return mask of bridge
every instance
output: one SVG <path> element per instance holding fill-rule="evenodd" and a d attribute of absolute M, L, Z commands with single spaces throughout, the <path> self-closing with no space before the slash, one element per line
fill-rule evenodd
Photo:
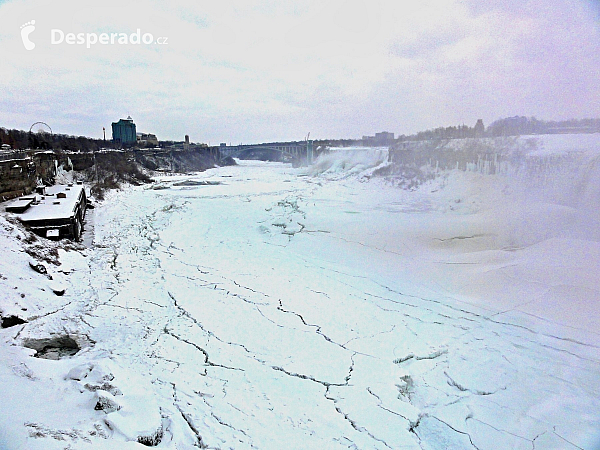
<path fill-rule="evenodd" d="M 255 144 L 232 146 L 226 146 L 222 145 L 219 149 L 221 154 L 221 159 L 228 157 L 241 157 L 246 153 L 267 151 L 280 153 L 283 161 L 301 163 L 311 165 L 313 160 L 313 141 L 308 140 L 304 142 L 286 143 Z"/>

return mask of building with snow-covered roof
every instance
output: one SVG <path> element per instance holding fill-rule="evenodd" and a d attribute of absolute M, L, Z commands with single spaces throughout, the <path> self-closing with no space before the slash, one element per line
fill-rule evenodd
<path fill-rule="evenodd" d="M 27 227 L 40 236 L 57 239 L 64 238 L 78 239 L 81 234 L 87 206 L 87 199 L 84 186 L 77 183 L 77 185 L 56 185 L 45 188 L 44 193 L 24 197 L 6 206 L 7 212 L 21 213 L 18 217 Z"/>

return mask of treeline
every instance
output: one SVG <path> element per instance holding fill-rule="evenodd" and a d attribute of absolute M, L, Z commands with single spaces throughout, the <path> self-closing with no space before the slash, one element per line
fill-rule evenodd
<path fill-rule="evenodd" d="M 37 133 L 20 130 L 0 128 L 0 144 L 8 144 L 14 150 L 32 149 L 51 150 L 63 150 L 84 152 L 95 152 L 101 149 L 116 149 L 138 147 L 139 143 L 128 145 L 118 144 L 109 139 L 105 140 L 86 137 L 61 134 Z M 159 141 L 159 146 L 164 148 L 177 144 L 183 144 L 183 141 Z M 195 145 L 206 146 L 205 144 L 193 144 Z"/>
<path fill-rule="evenodd" d="M 486 134 L 483 128 L 483 124 L 481 121 L 481 126 L 470 127 L 466 125 L 443 127 L 439 127 L 434 129 L 422 131 L 409 136 L 403 135 L 399 136 L 397 140 L 402 141 L 445 139 L 455 139 L 477 137 L 481 137 Z"/>
<path fill-rule="evenodd" d="M 80 136 L 73 136 L 61 134 L 37 133 L 20 130 L 9 130 L 4 128 L 0 128 L 0 144 L 7 144 L 11 146 L 11 149 L 30 149 L 53 150 L 66 150 L 86 152 L 91 152 L 96 151 L 102 148 L 114 148 L 115 146 L 112 141 L 108 140 L 96 139 Z"/>
<path fill-rule="evenodd" d="M 412 135 L 402 135 L 398 137 L 397 141 L 413 141 L 468 138 L 475 137 L 493 137 L 538 134 L 581 133 L 591 133 L 600 132 L 600 119 L 574 119 L 559 121 L 551 121 L 539 120 L 534 117 L 515 116 L 496 120 L 484 129 L 483 121 L 478 121 L 476 125 L 472 127 L 466 125 L 443 127 L 422 131 Z"/>
<path fill-rule="evenodd" d="M 443 127 L 422 131 L 411 135 L 400 135 L 395 141 L 417 141 L 479 137 L 488 137 L 511 136 L 535 134 L 578 133 L 591 133 L 600 132 L 600 119 L 574 119 L 559 121 L 551 121 L 539 120 L 534 117 L 516 116 L 497 120 L 486 127 L 480 119 L 474 126 L 463 125 Z M 36 133 L 20 130 L 10 130 L 0 127 L 0 144 L 8 144 L 13 150 L 26 149 L 57 150 L 66 150 L 84 152 L 94 152 L 104 148 L 121 148 L 121 144 L 116 144 L 109 140 L 95 139 L 82 136 L 73 136 L 62 134 Z M 331 146 L 342 146 L 363 145 L 362 140 L 350 139 L 326 139 L 315 140 L 313 144 L 315 148 Z M 160 141 L 160 147 L 167 147 L 174 144 L 182 144 L 178 141 Z"/>
<path fill-rule="evenodd" d="M 534 117 L 515 116 L 498 120 L 489 125 L 486 130 L 487 135 L 496 137 L 501 136 L 509 136 L 535 134 L 581 133 L 591 133 L 600 132 L 600 119 L 573 119 L 561 121 L 549 121 L 539 120 Z"/>

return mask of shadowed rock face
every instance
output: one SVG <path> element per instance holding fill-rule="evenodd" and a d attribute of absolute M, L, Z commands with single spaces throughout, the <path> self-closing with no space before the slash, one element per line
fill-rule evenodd
<path fill-rule="evenodd" d="M 164 431 L 162 426 L 152 434 L 147 436 L 138 436 L 138 442 L 143 445 L 151 447 L 156 446 L 162 441 L 164 435 Z"/>
<path fill-rule="evenodd" d="M 219 163 L 220 166 L 233 166 L 237 165 L 236 161 L 230 156 L 227 157 L 222 159 Z"/>
<path fill-rule="evenodd" d="M 65 336 L 60 336 L 44 339 L 28 339 L 23 342 L 23 346 L 36 350 L 38 352 L 33 356 L 40 358 L 56 360 L 77 354 L 81 349 L 78 343 L 74 339 L 67 335 Z"/>
<path fill-rule="evenodd" d="M 206 186 L 219 185 L 222 183 L 219 181 L 202 181 L 188 180 L 184 180 L 184 181 L 173 183 L 173 186 L 186 186 L 190 187 L 191 186 Z"/>
<path fill-rule="evenodd" d="M 1 317 L 1 327 L 3 328 L 7 328 L 25 323 L 27 323 L 26 321 L 16 316 L 12 315 L 11 316 Z"/>
<path fill-rule="evenodd" d="M 133 157 L 137 163 L 149 170 L 155 170 L 163 172 L 173 172 L 184 173 L 188 172 L 203 171 L 215 167 L 219 159 L 219 155 L 213 152 L 208 147 L 184 151 L 178 150 L 142 150 L 133 152 Z"/>

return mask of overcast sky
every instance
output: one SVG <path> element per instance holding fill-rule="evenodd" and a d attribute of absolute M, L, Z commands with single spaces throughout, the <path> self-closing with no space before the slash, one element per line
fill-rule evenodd
<path fill-rule="evenodd" d="M 54 132 L 101 137 L 104 126 L 110 139 L 110 123 L 131 115 L 140 131 L 154 133 L 161 139 L 181 139 L 188 133 L 193 142 L 253 143 L 280 140 L 301 140 L 310 132 L 312 138 L 351 138 L 383 131 L 405 134 L 440 126 L 473 124 L 481 117 L 486 125 L 498 118 L 519 115 L 548 119 L 600 117 L 600 0 L 333 0 L 270 1 L 266 0 L 202 1 L 122 1 L 0 0 L 0 127 L 26 129 L 35 121 L 48 122 Z M 115 43 L 86 45 L 51 42 L 63 33 L 115 34 Z M 167 44 L 118 44 L 118 36 L 137 32 Z M 35 25 L 24 33 L 36 48 L 27 51 L 22 39 L 21 26 L 35 19 Z"/>

